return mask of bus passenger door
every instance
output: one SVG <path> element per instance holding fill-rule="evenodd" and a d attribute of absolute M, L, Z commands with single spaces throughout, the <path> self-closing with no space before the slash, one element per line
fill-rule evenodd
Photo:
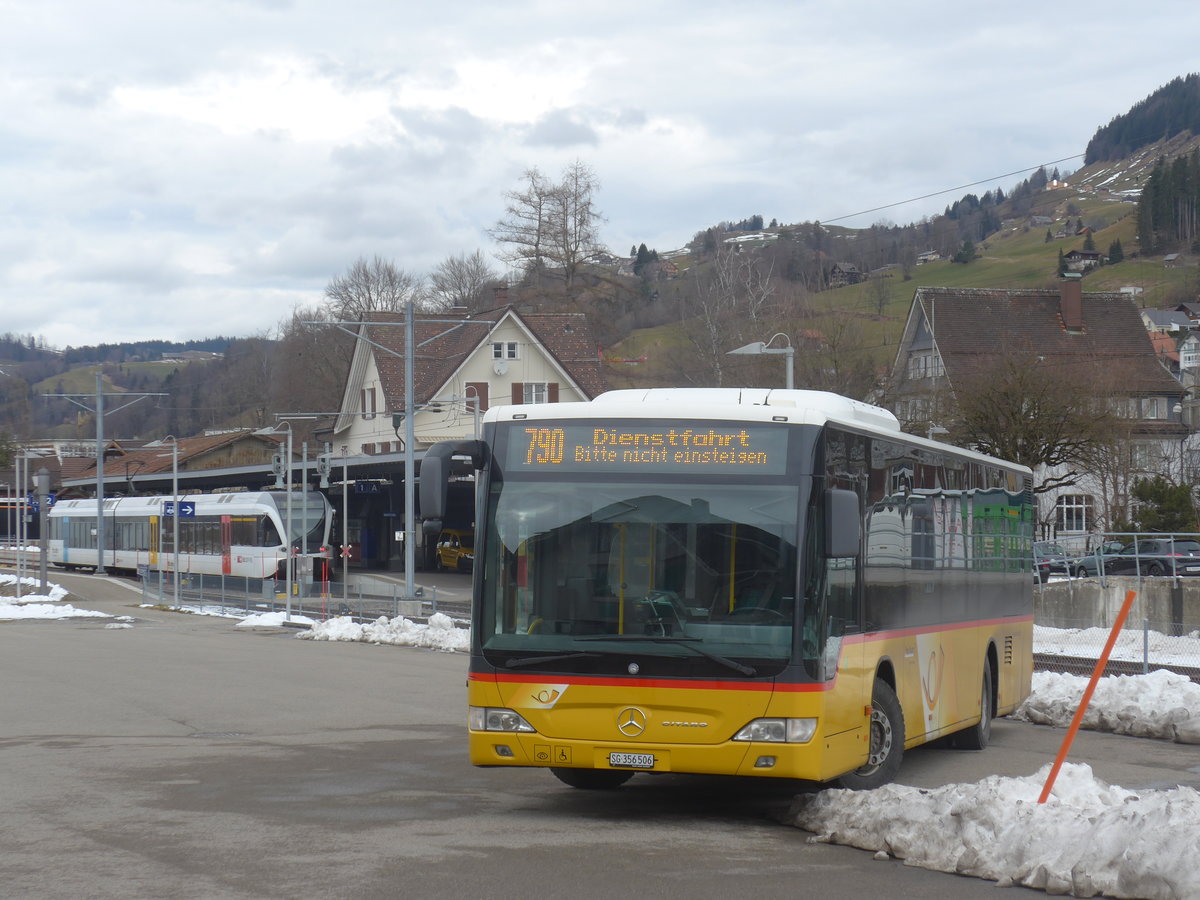
<path fill-rule="evenodd" d="M 863 713 L 864 705 L 870 705 L 872 673 L 865 671 L 863 637 L 860 625 L 857 581 L 858 561 L 853 558 L 826 559 L 826 613 L 824 620 L 825 637 L 822 667 L 826 681 L 833 681 L 825 705 L 825 736 L 841 735 L 854 742 L 856 730 L 866 733 L 867 720 Z"/>

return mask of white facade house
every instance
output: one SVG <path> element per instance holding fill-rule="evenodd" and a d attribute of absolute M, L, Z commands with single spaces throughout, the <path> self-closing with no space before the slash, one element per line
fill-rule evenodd
<path fill-rule="evenodd" d="M 477 416 L 493 405 L 584 401 L 603 391 L 604 381 L 598 351 L 583 314 L 521 314 L 508 305 L 476 314 L 419 314 L 414 320 L 417 347 L 413 362 L 416 448 L 423 448 L 437 441 L 473 437 Z M 371 324 L 361 328 L 343 394 L 341 410 L 333 426 L 333 441 L 354 453 L 373 455 L 402 452 L 405 429 L 398 418 L 404 411 L 404 316 L 374 314 Z"/>

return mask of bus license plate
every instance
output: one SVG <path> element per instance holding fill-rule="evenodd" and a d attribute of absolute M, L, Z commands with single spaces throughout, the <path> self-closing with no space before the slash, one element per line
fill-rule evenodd
<path fill-rule="evenodd" d="M 612 767 L 650 769 L 654 767 L 655 759 L 653 754 L 647 754 L 612 752 L 609 755 L 609 765 Z"/>

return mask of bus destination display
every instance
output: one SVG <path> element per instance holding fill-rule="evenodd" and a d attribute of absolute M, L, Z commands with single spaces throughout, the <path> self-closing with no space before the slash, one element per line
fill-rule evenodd
<path fill-rule="evenodd" d="M 609 472 L 671 470 L 707 473 L 782 474 L 786 469 L 787 430 L 776 426 L 764 426 L 735 423 L 676 424 L 628 422 L 617 424 L 580 423 L 512 424 L 509 439 L 506 466 L 519 470 L 600 471 Z"/>

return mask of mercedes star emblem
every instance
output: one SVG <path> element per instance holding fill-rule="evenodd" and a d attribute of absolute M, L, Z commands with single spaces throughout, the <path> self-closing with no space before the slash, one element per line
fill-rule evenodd
<path fill-rule="evenodd" d="M 622 734 L 628 737 L 634 737 L 642 734 L 645 730 L 647 722 L 646 714 L 640 709 L 633 707 L 629 707 L 622 710 L 617 717 L 617 727 Z"/>

